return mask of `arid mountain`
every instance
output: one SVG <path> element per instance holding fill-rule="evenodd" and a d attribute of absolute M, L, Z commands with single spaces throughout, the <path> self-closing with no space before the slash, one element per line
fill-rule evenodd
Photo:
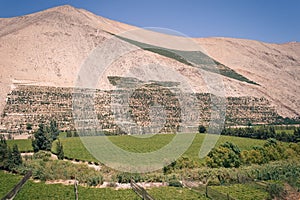
<path fill-rule="evenodd" d="M 0 110 L 4 109 L 6 96 L 19 84 L 23 84 L 40 86 L 73 87 L 80 67 L 91 52 L 105 40 L 115 34 L 134 29 L 135 27 L 98 16 L 87 11 L 69 6 L 62 6 L 25 16 L 6 19 L 0 19 L 0 68 L 1 72 L 0 87 Z M 280 116 L 287 117 L 300 117 L 300 43 L 294 42 L 283 44 L 271 44 L 249 40 L 226 38 L 198 38 L 193 40 L 199 44 L 210 57 L 233 72 L 257 84 L 255 84 L 223 75 L 227 97 L 243 97 L 247 96 L 267 99 Z M 110 75 L 116 75 L 133 63 L 140 63 L 155 59 L 169 65 L 189 78 L 190 84 L 196 87 L 200 87 L 199 91 L 206 91 L 200 86 L 204 84 L 201 76 L 194 74 L 190 66 L 162 54 L 141 49 L 134 55 L 129 55 L 113 65 L 118 66 L 118 70 L 112 70 Z M 178 36 L 173 38 L 180 40 Z"/>
<path fill-rule="evenodd" d="M 294 42 L 283 44 L 271 44 L 255 41 L 239 39 L 223 38 L 202 38 L 197 40 L 209 54 L 210 56 L 253 81 L 261 85 L 258 87 L 249 87 L 249 85 L 241 84 L 234 84 L 227 89 L 228 95 L 232 96 L 241 95 L 264 96 L 275 105 L 278 112 L 284 116 L 299 116 L 300 112 L 300 42 Z"/>
<path fill-rule="evenodd" d="M 112 33 L 132 28 L 131 26 L 112 21 L 101 17 L 96 16 L 86 11 L 73 8 L 69 6 L 64 6 L 25 16 L 6 19 L 0 19 L 0 45 L 1 93 L 1 102 L 3 110 L 3 102 L 13 83 L 29 83 L 45 85 L 61 86 L 72 87 L 77 74 L 79 67 L 89 53 L 102 41 L 110 35 L 102 30 L 110 31 Z"/>

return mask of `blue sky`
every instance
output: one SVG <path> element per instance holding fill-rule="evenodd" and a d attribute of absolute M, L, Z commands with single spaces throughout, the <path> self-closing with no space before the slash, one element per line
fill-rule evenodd
<path fill-rule="evenodd" d="M 243 38 L 275 43 L 283 43 L 291 41 L 300 41 L 300 0 L 0 0 L 0 17 L 10 17 L 23 15 L 35 12 L 56 6 L 68 4 L 78 8 L 83 8 L 101 16 L 140 27 L 159 27 L 173 29 L 191 37 L 228 37 Z"/>

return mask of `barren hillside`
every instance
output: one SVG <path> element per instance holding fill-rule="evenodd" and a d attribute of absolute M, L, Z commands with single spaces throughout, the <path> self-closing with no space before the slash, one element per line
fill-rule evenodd
<path fill-rule="evenodd" d="M 42 86 L 73 87 L 80 67 L 92 50 L 114 34 L 134 29 L 135 27 L 97 16 L 87 11 L 67 6 L 62 6 L 25 16 L 6 19 L 0 19 L 0 103 L 0 109 L 4 110 L 6 95 L 14 88 L 16 83 Z M 241 97 L 248 96 L 260 98 L 264 97 L 274 106 L 276 111 L 283 117 L 300 117 L 300 43 L 295 42 L 284 44 L 270 44 L 249 40 L 225 38 L 198 38 L 194 39 L 213 59 L 257 84 L 252 84 L 223 76 L 227 97 Z M 148 59 L 155 59 L 173 67 L 178 71 L 189 78 L 189 83 L 199 89 L 200 93 L 205 91 L 202 78 L 197 74 L 193 74 L 193 69 L 189 66 L 168 57 L 144 50 L 140 50 L 134 55 L 129 55 L 114 63 L 117 70 L 112 69 L 107 75 L 116 75 L 122 69 L 127 69 L 130 64 L 143 62 Z"/>
<path fill-rule="evenodd" d="M 229 96 L 241 95 L 245 94 L 252 95 L 263 95 L 271 101 L 276 107 L 279 113 L 285 116 L 290 116 L 299 115 L 300 111 L 300 98 L 299 94 L 300 90 L 300 43 L 294 42 L 283 44 L 271 44 L 248 40 L 225 38 L 206 38 L 204 39 L 197 39 L 212 57 L 227 66 L 250 79 L 260 84 L 260 86 L 253 91 L 243 87 L 239 87 L 233 90 L 228 90 Z"/>

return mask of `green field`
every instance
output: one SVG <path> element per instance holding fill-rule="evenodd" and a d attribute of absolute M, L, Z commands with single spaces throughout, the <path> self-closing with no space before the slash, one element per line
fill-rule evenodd
<path fill-rule="evenodd" d="M 0 198 L 4 197 L 4 195 L 6 195 L 22 178 L 21 176 L 17 175 L 9 174 L 3 171 L 0 171 Z"/>
<path fill-rule="evenodd" d="M 127 135 L 123 136 L 108 136 L 107 138 L 116 145 L 127 151 L 142 153 L 154 151 L 159 149 L 171 142 L 175 135 L 173 134 L 162 134 L 156 135 L 149 138 L 139 138 Z M 74 199 L 74 190 L 73 186 L 67 186 L 59 184 L 49 185 L 43 182 L 37 183 L 30 180 L 25 185 L 15 199 Z M 261 187 L 254 183 L 238 184 L 231 184 L 233 185 L 210 186 L 213 196 L 215 192 L 222 198 L 228 194 L 235 199 L 251 200 L 254 199 L 267 199 L 268 193 Z M 83 187 L 79 186 L 79 199 L 141 199 L 131 190 L 115 190 L 111 188 L 107 188 L 103 189 Z M 156 199 L 207 199 L 204 195 L 205 191 L 194 189 L 190 190 L 186 188 L 164 187 L 154 188 L 146 190 Z M 66 137 L 61 134 L 60 139 L 63 145 L 65 156 L 70 159 L 76 159 L 86 161 L 91 161 L 98 162 L 88 151 L 83 144 L 80 137 Z M 265 144 L 266 140 L 261 140 L 238 137 L 230 136 L 221 136 L 213 135 L 218 139 L 216 146 L 229 141 L 237 145 L 242 150 L 249 150 L 254 146 L 261 146 Z M 200 165 L 195 167 L 201 167 L 204 163 L 204 159 L 199 159 L 198 154 L 205 138 L 205 134 L 196 134 L 192 143 L 183 156 L 187 157 Z M 0 195 L 4 196 L 8 192 L 12 189 L 15 184 L 21 179 L 21 176 L 13 175 L 0 171 Z M 9 140 L 8 145 L 12 147 L 13 144 L 17 144 L 22 152 L 32 151 L 31 140 Z M 103 172 L 111 175 L 118 175 L 111 171 L 104 172 L 107 168 L 103 168 Z M 43 167 L 45 168 L 49 165 L 52 172 L 56 168 L 52 166 L 49 163 Z M 91 141 L 95 140 L 96 136 L 85 137 Z M 227 169 L 232 173 L 235 169 Z M 199 172 L 195 172 L 197 177 L 199 177 Z M 55 151 L 55 142 L 52 150 Z M 189 176 L 194 177 L 193 172 Z M 97 139 L 105 137 L 98 136 Z M 217 176 L 215 182 L 218 183 Z M 231 176 L 235 177 L 234 172 Z M 67 167 L 61 167 L 63 170 Z M 281 143 L 285 145 L 289 143 Z M 33 162 L 29 160 L 27 163 Z M 153 178 L 158 174 L 154 174 Z M 180 139 L 179 143 L 183 142 Z M 66 161 L 58 161 L 61 162 L 68 162 Z M 267 170 L 268 174 L 271 171 Z M 160 181 L 166 179 L 159 179 Z M 147 178 L 145 180 L 150 181 Z M 179 179 L 180 177 L 175 177 Z"/>
<path fill-rule="evenodd" d="M 285 129 L 287 130 L 275 130 L 277 134 L 280 133 L 284 132 L 291 135 L 294 134 L 294 130 L 290 129 Z"/>
<path fill-rule="evenodd" d="M 237 184 L 226 186 L 212 186 L 213 189 L 218 191 L 224 194 L 228 194 L 235 199 L 244 200 L 254 200 L 267 199 L 269 195 L 268 194 L 262 187 L 254 183 L 251 183 L 247 184 Z"/>
<path fill-rule="evenodd" d="M 17 195 L 15 199 L 18 200 L 47 199 L 75 199 L 74 192 L 74 186 L 72 185 L 68 186 L 60 184 L 46 184 L 43 182 L 36 183 L 31 180 L 29 180 L 22 188 Z M 83 187 L 79 186 L 78 189 L 79 199 L 104 199 L 108 200 L 115 199 L 126 200 L 130 199 L 135 200 L 135 199 L 139 200 L 140 198 L 131 190 L 114 190 L 110 188 L 91 188 Z M 5 195 L 20 181 L 22 177 L 18 175 L 7 173 L 3 171 L 0 171 L 0 196 L 1 198 Z"/>
<path fill-rule="evenodd" d="M 154 151 L 162 147 L 170 142 L 174 136 L 173 134 L 163 134 L 161 135 L 156 135 L 150 138 L 145 138 L 143 139 L 130 136 L 109 136 L 109 139 L 115 144 L 121 148 L 128 151 L 141 153 Z M 88 151 L 84 146 L 81 141 L 77 136 L 73 138 L 62 138 L 60 139 L 64 147 L 65 156 L 69 158 L 82 160 L 89 161 L 97 161 Z M 266 142 L 264 140 L 260 140 L 245 138 L 236 137 L 228 136 L 220 136 L 217 145 L 219 145 L 227 141 L 230 141 L 237 145 L 243 150 L 247 150 L 251 149 L 254 145 L 262 145 Z M 195 161 L 200 162 L 198 155 L 200 149 L 204 139 L 205 135 L 201 134 L 197 134 L 192 144 L 189 148 L 184 154 L 184 155 Z"/>
<path fill-rule="evenodd" d="M 202 200 L 207 200 L 209 199 L 205 197 L 204 193 L 202 194 L 199 193 L 192 190 L 190 190 L 186 188 L 166 187 L 159 187 L 157 188 L 152 188 L 148 190 L 148 193 L 156 199 L 173 200 L 191 200 L 195 199 Z"/>
<path fill-rule="evenodd" d="M 121 148 L 128 151 L 141 153 L 154 151 L 164 146 L 170 142 L 174 136 L 174 134 L 162 134 L 147 138 L 140 138 L 129 136 L 108 136 L 109 140 Z M 97 161 L 89 152 L 84 146 L 81 141 L 80 137 L 75 137 L 65 138 L 61 137 L 60 139 L 63 145 L 65 157 L 72 159 L 76 159 L 86 161 Z M 263 145 L 265 142 L 265 140 L 261 140 L 245 138 L 229 136 L 220 136 L 218 140 L 217 145 L 219 145 L 227 141 L 233 142 L 235 144 L 242 150 L 247 150 L 251 149 L 254 145 Z M 197 134 L 192 144 L 184 154 L 184 155 L 195 161 L 200 162 L 198 155 L 199 151 L 204 140 L 205 136 L 204 134 Z M 14 143 L 18 144 L 19 150 L 23 152 L 33 151 L 31 145 L 31 140 L 11 140 L 7 142 L 11 147 Z"/>
<path fill-rule="evenodd" d="M 17 200 L 45 199 L 75 199 L 74 190 L 74 186 L 71 185 L 69 186 L 59 184 L 55 184 L 35 183 L 29 180 L 24 186 L 15 199 Z M 141 199 L 131 190 L 115 190 L 108 188 L 89 188 L 78 186 L 78 195 L 79 199 L 85 199 L 87 200 L 92 199 L 103 199 L 108 200 L 115 199 L 126 200 L 130 199 L 135 200 Z"/>
<path fill-rule="evenodd" d="M 19 151 L 22 152 L 31 152 L 33 151 L 32 144 L 31 140 L 29 139 L 26 139 L 22 140 L 7 140 L 7 143 L 10 147 L 11 149 L 13 146 L 13 144 L 17 144 L 18 146 Z"/>
<path fill-rule="evenodd" d="M 72 184 L 68 186 L 60 184 L 46 184 L 43 182 L 36 183 L 31 180 L 29 180 L 18 193 L 15 199 L 18 200 L 46 199 L 74 199 L 74 188 Z M 109 188 L 91 188 L 78 186 L 79 199 L 83 199 L 87 200 L 92 199 L 98 199 L 109 200 L 113 199 L 122 200 L 139 200 L 140 198 L 130 189 L 126 189 L 116 190 Z M 156 199 L 167 200 L 179 200 L 190 199 L 188 200 L 197 199 L 203 200 L 207 199 L 200 194 L 184 188 L 164 187 L 158 188 L 152 188 L 147 191 Z M 0 196 L 1 198 L 11 190 L 18 182 L 22 176 L 10 174 L 0 171 Z"/>

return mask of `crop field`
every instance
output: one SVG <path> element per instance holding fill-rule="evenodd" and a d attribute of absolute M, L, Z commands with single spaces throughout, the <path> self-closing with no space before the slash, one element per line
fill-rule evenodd
<path fill-rule="evenodd" d="M 174 134 L 162 134 L 160 135 L 156 135 L 150 138 L 138 138 L 130 136 L 109 136 L 110 141 L 121 148 L 128 151 L 142 153 L 149 152 L 157 150 L 170 142 L 174 136 Z M 71 159 L 77 159 L 87 161 L 97 161 L 88 151 L 84 146 L 81 141 L 77 136 L 73 138 L 62 138 L 60 139 L 64 147 L 65 156 Z M 243 150 L 247 150 L 256 145 L 262 145 L 266 142 L 264 140 L 260 140 L 245 138 L 236 137 L 228 136 L 220 136 L 217 145 L 219 145 L 227 141 L 231 141 L 237 145 Z M 184 155 L 195 161 L 200 162 L 198 155 L 200 149 L 206 135 L 197 134 L 192 144 L 184 154 Z"/>
<path fill-rule="evenodd" d="M 235 199 L 248 200 L 252 200 L 267 199 L 269 195 L 268 194 L 262 187 L 254 183 L 250 183 L 246 184 L 237 184 L 226 186 L 212 186 L 213 189 L 218 191 L 224 194 L 228 194 Z"/>
<path fill-rule="evenodd" d="M 159 134 L 152 137 L 146 138 L 139 138 L 131 136 L 108 136 L 109 140 L 121 148 L 128 151 L 141 153 L 155 151 L 169 143 L 175 135 L 173 134 Z M 76 159 L 86 161 L 97 161 L 89 152 L 84 146 L 79 137 L 73 137 L 65 138 L 61 137 L 60 140 L 63 144 L 65 157 L 72 159 Z M 265 140 L 261 140 L 245 138 L 229 136 L 220 136 L 217 142 L 217 146 L 227 141 L 233 142 L 235 144 L 242 150 L 248 150 L 252 147 L 256 145 L 263 145 L 265 142 Z M 204 134 L 196 134 L 192 144 L 184 154 L 184 155 L 195 161 L 200 162 L 198 155 L 199 151 L 204 140 L 205 136 Z M 15 143 L 19 145 L 19 150 L 23 152 L 26 151 L 32 151 L 31 140 L 11 140 L 7 142 L 11 146 Z"/>
<path fill-rule="evenodd" d="M 13 144 L 17 144 L 18 146 L 19 151 L 22 152 L 31 152 L 33 151 L 32 144 L 31 140 L 29 139 L 25 139 L 21 140 L 7 140 L 7 143 L 10 147 L 11 149 L 13 146 Z"/>
<path fill-rule="evenodd" d="M 297 126 L 292 125 L 290 126 L 274 125 L 276 126 L 272 126 L 275 128 L 275 132 L 277 133 L 286 132 L 288 134 L 294 134 L 294 131 Z M 253 128 L 257 130 L 258 130 L 263 126 L 259 125 L 254 125 Z"/>
<path fill-rule="evenodd" d="M 291 135 L 294 134 L 294 130 L 290 129 L 285 129 L 287 130 L 276 130 L 275 129 L 276 133 L 280 133 L 284 132 Z"/>
<path fill-rule="evenodd" d="M 40 182 L 36 183 L 31 180 L 29 180 L 18 193 L 15 199 L 17 200 L 46 199 L 74 199 L 74 188 L 72 184 L 68 186 L 60 184 L 45 184 L 44 182 Z M 113 199 L 124 200 L 137 200 L 141 199 L 130 189 L 115 190 L 111 188 L 92 188 L 78 186 L 79 199 L 101 199 L 108 200 Z M 169 200 L 194 199 L 207 200 L 202 194 L 197 193 L 185 188 L 165 187 L 160 187 L 158 188 L 153 188 L 147 190 L 155 199 Z M 12 189 L 18 182 L 22 176 L 10 174 L 0 171 L 0 197 L 2 197 Z"/>
<path fill-rule="evenodd" d="M 75 199 L 74 189 L 73 185 L 68 186 L 60 184 L 51 184 L 39 183 L 35 183 L 29 180 L 24 186 L 15 199 L 17 200 L 45 199 Z M 140 199 L 133 191 L 128 189 L 126 190 L 114 190 L 110 188 L 89 188 L 78 186 L 78 195 L 79 199 L 87 199 L 85 200 L 93 199 L 115 199 L 126 200 L 130 199 L 134 200 L 138 200 Z"/>
<path fill-rule="evenodd" d="M 95 162 L 97 161 L 89 152 L 82 143 L 80 138 L 78 137 L 72 137 L 68 138 L 61 138 L 60 141 L 62 142 L 64 150 L 64 156 L 69 159 L 76 159 L 84 161 L 91 161 Z M 54 150 L 54 147 L 51 148 Z"/>
<path fill-rule="evenodd" d="M 173 200 L 180 200 L 187 199 L 191 200 L 195 199 L 202 200 L 207 200 L 209 199 L 205 197 L 204 193 L 202 194 L 199 193 L 192 190 L 190 190 L 186 188 L 166 187 L 159 187 L 157 188 L 152 188 L 148 190 L 148 193 L 156 199 Z"/>
<path fill-rule="evenodd" d="M 0 198 L 4 197 L 7 193 L 11 191 L 11 190 L 22 178 L 21 176 L 17 175 L 9 174 L 5 172 L 0 170 Z"/>
<path fill-rule="evenodd" d="M 17 195 L 15 199 L 18 200 L 46 199 L 75 199 L 74 190 L 73 184 L 68 186 L 60 184 L 46 184 L 43 182 L 36 183 L 31 180 L 29 180 L 22 188 Z M 108 200 L 113 199 L 128 200 L 126 199 L 138 200 L 140 199 L 133 191 L 128 189 L 126 190 L 114 190 L 110 188 L 90 188 L 78 186 L 79 199 L 106 199 Z M 20 181 L 22 177 L 17 175 L 10 174 L 0 170 L 0 199 L 5 195 Z"/>

